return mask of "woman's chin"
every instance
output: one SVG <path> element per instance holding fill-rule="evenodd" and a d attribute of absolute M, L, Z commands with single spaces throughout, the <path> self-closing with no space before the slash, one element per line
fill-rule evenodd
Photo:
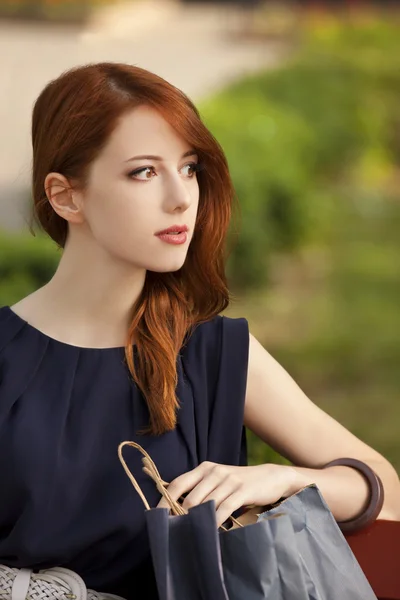
<path fill-rule="evenodd" d="M 186 255 L 185 257 L 176 258 L 175 260 L 169 260 L 161 261 L 157 263 L 150 265 L 147 270 L 157 273 L 163 273 L 174 272 L 180 270 L 184 264 L 186 259 Z"/>

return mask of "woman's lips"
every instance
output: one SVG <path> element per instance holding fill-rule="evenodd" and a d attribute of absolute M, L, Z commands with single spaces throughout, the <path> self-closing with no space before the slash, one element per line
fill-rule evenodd
<path fill-rule="evenodd" d="M 157 235 L 156 237 L 165 242 L 174 245 L 179 245 L 184 244 L 187 240 L 187 234 L 184 230 L 183 232 L 177 233 L 162 233 Z"/>

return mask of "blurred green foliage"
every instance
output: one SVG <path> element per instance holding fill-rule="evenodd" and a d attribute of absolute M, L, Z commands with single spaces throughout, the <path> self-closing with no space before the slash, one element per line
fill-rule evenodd
<path fill-rule="evenodd" d="M 29 294 L 49 281 L 56 269 L 60 256 L 55 243 L 46 236 L 40 235 L 34 238 L 23 233 L 17 235 L 1 231 L 0 240 L 0 305 L 11 305 Z"/>
<path fill-rule="evenodd" d="M 400 363 L 400 279 L 399 275 L 400 227 L 400 38 L 397 24 L 390 20 L 369 19 L 347 22 L 327 16 L 322 22 L 303 23 L 303 40 L 299 52 L 281 67 L 249 77 L 200 104 L 201 115 L 226 152 L 242 212 L 240 236 L 227 269 L 236 300 L 228 312 L 233 316 L 246 316 L 255 335 L 292 375 L 302 388 L 317 404 L 382 453 L 400 470 L 399 418 Z M 1 235 L 0 240 L 0 304 L 11 304 L 49 280 L 60 256 L 53 243 L 41 237 L 34 239 Z M 250 434 L 250 463 L 285 460 Z"/>
<path fill-rule="evenodd" d="M 29 19 L 53 22 L 84 22 L 93 9 L 97 9 L 116 0 L 1 0 L 0 5 L 0 17 L 23 19 Z"/>
<path fill-rule="evenodd" d="M 242 208 L 242 231 L 237 250 L 230 263 L 231 283 L 240 286 L 258 286 L 263 282 L 270 258 L 275 250 L 294 250 L 303 244 L 323 240 L 331 228 L 333 218 L 342 219 L 338 204 L 347 185 L 357 197 L 368 186 L 371 194 L 376 189 L 381 198 L 394 192 L 389 186 L 395 175 L 400 157 L 400 136 L 398 102 L 400 96 L 399 35 L 395 36 L 393 25 L 385 22 L 355 26 L 332 24 L 327 22 L 328 34 L 322 26 L 304 31 L 305 39 L 301 50 L 291 62 L 275 70 L 263 72 L 242 80 L 202 103 L 200 107 L 203 118 L 226 151 Z M 373 51 L 374 60 L 365 60 L 370 45 Z"/>
<path fill-rule="evenodd" d="M 392 20 L 367 19 L 345 21 L 326 15 L 324 21 L 304 27 L 302 51 L 291 61 L 274 71 L 260 73 L 234 85 L 202 104 L 203 117 L 226 151 L 242 208 L 244 234 L 230 261 L 230 279 L 239 299 L 229 313 L 248 316 L 252 331 L 316 403 L 384 455 L 400 470 L 399 416 L 400 367 L 400 312 L 398 308 L 400 293 L 400 121 L 398 108 L 400 97 L 400 25 Z M 284 460 L 250 434 L 250 461 L 254 463 Z M 290 269 L 277 267 L 288 254 Z"/>
<path fill-rule="evenodd" d="M 323 22 L 305 25 L 301 54 L 282 68 L 247 78 L 203 104 L 203 117 L 226 150 L 242 206 L 245 235 L 229 265 L 234 289 L 248 288 L 246 293 L 238 292 L 239 299 L 230 314 L 248 314 L 252 330 L 315 402 L 358 436 L 384 454 L 400 472 L 399 416 L 398 405 L 400 386 L 400 312 L 398 308 L 400 293 L 400 112 L 400 46 L 399 23 L 394 20 L 365 19 L 345 21 L 326 15 Z M 285 461 L 250 433 L 249 442 L 251 463 Z M 266 280 L 260 276 L 260 261 L 272 268 L 266 294 L 259 289 Z M 280 258 L 288 253 L 290 267 L 276 273 Z M 227 124 L 227 114 L 234 114 L 231 122 Z M 280 197 L 282 202 L 278 211 L 275 204 Z"/>

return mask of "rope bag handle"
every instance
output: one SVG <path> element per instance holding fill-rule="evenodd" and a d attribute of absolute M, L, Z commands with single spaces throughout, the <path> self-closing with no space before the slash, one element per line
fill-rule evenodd
<path fill-rule="evenodd" d="M 119 459 L 130 481 L 142 500 L 144 505 L 147 510 L 152 510 L 141 488 L 127 465 L 123 455 L 123 447 L 130 446 L 140 451 L 143 455 L 142 462 L 143 466 L 143 470 L 155 483 L 158 490 L 166 501 L 173 515 L 183 515 L 188 514 L 187 510 L 183 508 L 181 504 L 173 499 L 168 491 L 168 483 L 163 480 L 154 462 L 144 448 L 135 442 L 131 441 L 125 441 L 118 445 L 118 453 Z M 229 520 L 239 527 L 244 527 L 239 521 L 230 515 Z M 221 530 L 228 531 L 225 527 L 221 526 Z"/>

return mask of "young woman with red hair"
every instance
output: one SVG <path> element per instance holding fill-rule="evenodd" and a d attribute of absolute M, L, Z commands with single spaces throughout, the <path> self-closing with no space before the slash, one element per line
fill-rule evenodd
<path fill-rule="evenodd" d="M 43 569 L 60 566 L 76 571 L 90 588 L 134 600 L 138 590 L 146 589 L 146 599 L 156 598 L 142 505 L 118 461 L 117 447 L 124 440 L 136 440 L 151 454 L 174 499 L 186 493 L 185 508 L 214 498 L 219 525 L 244 504 L 270 504 L 312 482 L 318 485 L 338 522 L 357 519 L 371 503 L 368 482 L 359 470 L 339 463 L 324 469 L 332 461 L 348 457 L 364 462 L 382 479 L 385 499 L 380 517 L 399 518 L 399 481 L 395 470 L 384 458 L 315 406 L 248 330 L 248 321 L 219 315 L 230 303 L 225 273 L 226 239 L 235 194 L 223 150 L 203 123 L 196 108 L 185 94 L 158 76 L 138 67 L 114 63 L 99 63 L 71 69 L 46 85 L 33 107 L 33 217 L 63 251 L 53 279 L 18 303 L 0 308 L 0 461 L 3 485 L 0 497 L 0 563 L 11 568 Z M 245 425 L 294 464 L 246 466 Z M 153 507 L 161 500 L 151 480 L 142 472 L 139 453 L 130 452 L 125 458 Z"/>

